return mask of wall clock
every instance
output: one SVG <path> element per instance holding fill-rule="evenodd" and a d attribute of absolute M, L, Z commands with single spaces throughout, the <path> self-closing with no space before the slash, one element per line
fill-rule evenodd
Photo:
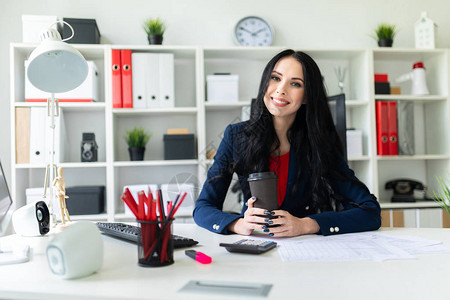
<path fill-rule="evenodd" d="M 253 16 L 245 17 L 238 21 L 235 27 L 234 32 L 235 41 L 240 45 L 245 46 L 269 46 L 272 44 L 274 37 L 274 31 L 272 27 L 268 22 L 263 19 L 259 17 Z"/>

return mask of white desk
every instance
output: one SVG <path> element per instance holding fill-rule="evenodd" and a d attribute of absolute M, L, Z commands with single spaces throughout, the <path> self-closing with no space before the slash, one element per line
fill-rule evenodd
<path fill-rule="evenodd" d="M 160 268 L 142 268 L 137 265 L 137 246 L 104 236 L 104 264 L 99 272 L 88 277 L 74 280 L 64 280 L 52 274 L 47 264 L 44 252 L 46 238 L 33 238 L 33 244 L 40 240 L 42 247 L 36 247 L 30 262 L 21 264 L 0 266 L 0 299 L 124 299 L 240 299 L 240 297 L 208 294 L 194 294 L 177 292 L 190 280 L 216 280 L 232 282 L 261 283 L 274 284 L 267 298 L 260 299 L 435 299 L 450 299 L 450 291 L 448 287 L 450 277 L 450 254 L 439 254 L 421 255 L 415 260 L 375 262 L 369 261 L 341 262 L 305 262 L 283 263 L 275 249 L 262 255 L 232 254 L 219 246 L 219 242 L 230 242 L 243 238 L 236 235 L 225 236 L 211 233 L 192 224 L 175 224 L 175 233 L 194 238 L 200 242 L 195 249 L 213 257 L 213 263 L 209 265 L 199 264 L 184 254 L 185 249 L 175 250 L 174 254 L 175 264 Z M 414 235 L 425 238 L 443 241 L 445 246 L 450 247 L 450 229 L 425 229 L 384 229 L 383 232 L 395 235 Z"/>

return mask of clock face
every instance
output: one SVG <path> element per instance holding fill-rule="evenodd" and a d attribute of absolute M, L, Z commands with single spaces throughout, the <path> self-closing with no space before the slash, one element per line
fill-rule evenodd
<path fill-rule="evenodd" d="M 242 19 L 236 24 L 234 34 L 237 41 L 239 45 L 246 46 L 269 46 L 273 43 L 274 33 L 272 27 L 264 20 L 258 17 L 250 16 Z"/>

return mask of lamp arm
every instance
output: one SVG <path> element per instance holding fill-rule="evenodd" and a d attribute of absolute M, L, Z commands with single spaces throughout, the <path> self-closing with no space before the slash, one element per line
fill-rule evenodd
<path fill-rule="evenodd" d="M 72 33 L 70 37 L 60 40 L 63 42 L 67 41 L 73 38 L 74 34 L 74 30 L 72 26 L 68 23 L 65 21 L 60 20 L 58 21 L 57 21 L 51 24 L 49 27 L 51 27 L 56 24 L 61 23 L 66 25 L 70 28 Z"/>
<path fill-rule="evenodd" d="M 53 200 L 54 196 L 53 189 L 50 185 L 53 185 L 54 179 L 56 177 L 57 169 L 54 158 L 55 158 L 55 117 L 59 117 L 59 110 L 58 99 L 56 99 L 54 93 L 51 93 L 51 97 L 47 99 L 47 115 L 50 119 L 50 123 L 51 135 L 52 136 L 50 153 L 51 161 L 47 163 L 44 182 L 44 193 L 43 198 L 46 198 L 47 194 L 47 190 L 49 187 L 49 193 L 48 206 L 50 214 L 50 223 L 51 227 L 56 226 L 57 222 L 55 212 L 54 214 Z"/>

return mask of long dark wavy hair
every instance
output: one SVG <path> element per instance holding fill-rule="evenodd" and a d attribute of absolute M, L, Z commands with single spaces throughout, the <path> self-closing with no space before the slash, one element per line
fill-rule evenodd
<path fill-rule="evenodd" d="M 345 162 L 343 147 L 336 131 L 328 104 L 327 96 L 319 67 L 311 57 L 305 53 L 288 49 L 279 53 L 269 61 L 263 72 L 257 97 L 252 101 L 250 119 L 244 126 L 242 142 L 243 151 L 240 160 L 237 164 L 242 167 L 241 172 L 244 176 L 254 172 L 269 171 L 269 158 L 277 154 L 280 144 L 273 125 L 273 117 L 264 104 L 264 97 L 276 63 L 281 59 L 289 56 L 294 58 L 301 63 L 304 77 L 305 97 L 306 103 L 301 106 L 297 113 L 294 121 L 287 133 L 287 137 L 291 145 L 291 151 L 295 151 L 295 155 L 299 169 L 296 180 L 300 181 L 304 172 L 308 173 L 311 202 L 315 210 L 322 211 L 336 210 L 336 197 L 329 183 L 330 179 L 352 180 L 365 187 L 366 186 L 353 176 L 343 173 L 337 164 Z M 293 196 L 296 189 L 294 187 Z"/>

